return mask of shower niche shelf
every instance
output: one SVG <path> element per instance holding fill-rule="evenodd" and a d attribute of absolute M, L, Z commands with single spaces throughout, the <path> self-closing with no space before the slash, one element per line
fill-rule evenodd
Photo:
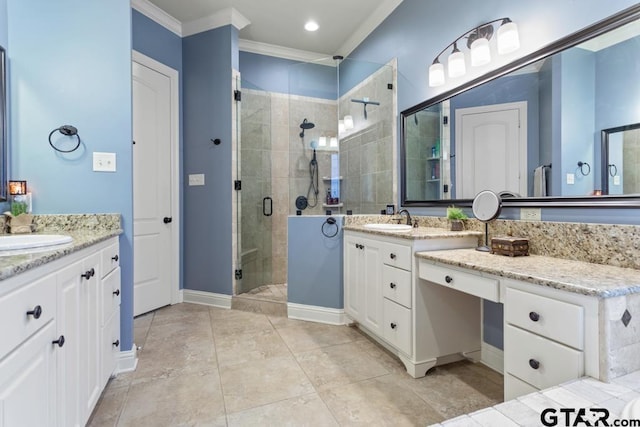
<path fill-rule="evenodd" d="M 341 208 L 345 205 L 343 203 L 335 204 L 329 204 L 323 203 L 322 207 L 323 206 L 325 208 Z"/>
<path fill-rule="evenodd" d="M 335 177 L 323 176 L 322 179 L 324 181 L 331 181 L 335 179 L 341 180 L 344 178 L 341 176 Z"/>

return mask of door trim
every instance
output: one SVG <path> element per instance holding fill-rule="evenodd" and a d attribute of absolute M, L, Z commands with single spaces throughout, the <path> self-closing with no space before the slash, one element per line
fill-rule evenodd
<path fill-rule="evenodd" d="M 171 283 L 175 284 L 171 290 L 171 305 L 181 302 L 180 285 L 180 258 L 181 230 L 182 224 L 180 220 L 180 202 L 181 196 L 179 179 L 180 175 L 180 156 L 179 143 L 180 139 L 179 120 L 179 72 L 135 50 L 132 50 L 132 61 L 153 70 L 166 76 L 170 79 L 170 104 L 171 126 L 170 137 L 171 151 L 170 155 L 171 159 L 171 216 L 175 225 L 171 229 Z"/>

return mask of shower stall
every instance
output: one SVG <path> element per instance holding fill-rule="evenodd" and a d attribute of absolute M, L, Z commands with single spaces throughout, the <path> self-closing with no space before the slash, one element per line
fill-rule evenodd
<path fill-rule="evenodd" d="M 237 201 L 235 266 L 236 272 L 234 295 L 250 292 L 266 285 L 287 284 L 287 220 L 290 215 L 308 215 L 345 214 L 348 210 L 355 214 L 377 214 L 396 199 L 396 151 L 393 147 L 397 132 L 396 113 L 396 62 L 385 65 L 346 60 L 332 63 L 295 63 L 289 67 L 289 92 L 281 93 L 238 79 L 235 85 L 242 90 L 241 101 L 236 102 L 236 168 L 241 190 L 236 192 Z"/>

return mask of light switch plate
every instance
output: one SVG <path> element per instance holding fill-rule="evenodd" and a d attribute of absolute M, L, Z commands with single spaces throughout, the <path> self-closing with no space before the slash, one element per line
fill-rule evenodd
<path fill-rule="evenodd" d="M 116 172 L 116 153 L 97 152 L 93 152 L 93 171 L 102 172 Z"/>
<path fill-rule="evenodd" d="M 188 179 L 188 185 L 191 186 L 204 186 L 205 184 L 205 175 L 203 174 L 189 174 Z"/>
<path fill-rule="evenodd" d="M 575 184 L 575 175 L 572 173 L 568 173 L 566 176 L 566 181 L 568 185 L 572 185 Z"/>
<path fill-rule="evenodd" d="M 617 175 L 613 177 L 613 184 L 616 185 L 620 185 L 620 177 L 621 176 Z"/>
<path fill-rule="evenodd" d="M 539 208 L 522 208 L 520 211 L 520 218 L 521 220 L 530 221 L 540 221 L 541 219 L 541 209 Z"/>

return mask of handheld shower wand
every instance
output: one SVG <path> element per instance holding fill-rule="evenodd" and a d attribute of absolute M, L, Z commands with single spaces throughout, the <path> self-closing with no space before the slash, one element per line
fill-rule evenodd
<path fill-rule="evenodd" d="M 310 144 L 310 145 L 313 150 L 312 158 L 309 163 L 310 183 L 307 194 L 308 204 L 312 208 L 316 206 L 318 202 L 319 186 L 318 164 L 316 154 L 317 143 L 314 139 Z M 313 195 L 313 203 L 310 201 Z"/>

